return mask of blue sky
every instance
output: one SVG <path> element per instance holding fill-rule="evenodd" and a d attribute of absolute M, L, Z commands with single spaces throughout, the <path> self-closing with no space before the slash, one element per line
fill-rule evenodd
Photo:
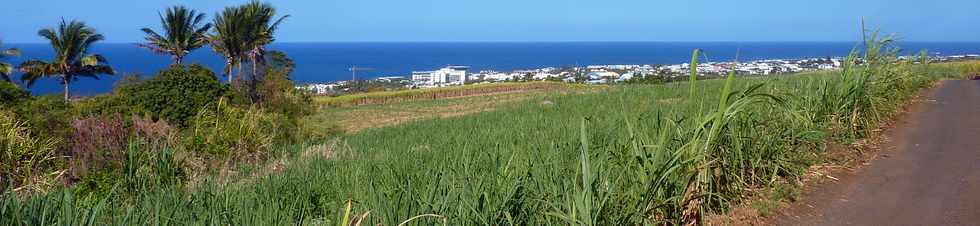
<path fill-rule="evenodd" d="M 859 38 L 859 20 L 864 16 L 869 24 L 899 35 L 905 41 L 980 41 L 980 22 L 976 16 L 980 5 L 979 0 L 819 0 L 815 1 L 793 0 L 740 0 L 736 1 L 678 0 L 674 1 L 654 0 L 385 0 L 270 0 L 282 13 L 292 15 L 277 34 L 280 42 L 408 42 L 429 41 L 452 42 L 503 41 L 735 41 L 853 41 Z M 141 27 L 158 28 L 158 11 L 175 4 L 185 5 L 212 15 L 224 7 L 246 1 L 184 0 L 16 0 L 5 2 L 0 14 L 0 40 L 17 43 L 44 41 L 35 35 L 40 28 L 53 26 L 62 18 L 83 20 L 107 36 L 107 42 L 136 42 L 142 39 Z"/>

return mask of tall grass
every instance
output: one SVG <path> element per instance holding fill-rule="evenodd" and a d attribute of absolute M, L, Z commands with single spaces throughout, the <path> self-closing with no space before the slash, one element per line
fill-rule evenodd
<path fill-rule="evenodd" d="M 57 141 L 32 137 L 25 123 L 18 122 L 10 112 L 0 111 L 0 188 L 11 187 L 17 190 L 42 191 L 54 182 L 54 178 L 62 172 L 49 172 L 57 162 L 57 157 L 54 151 Z"/>

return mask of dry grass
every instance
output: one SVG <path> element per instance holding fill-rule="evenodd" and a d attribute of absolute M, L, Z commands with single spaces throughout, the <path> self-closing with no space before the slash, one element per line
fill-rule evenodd
<path fill-rule="evenodd" d="M 315 103 L 323 108 L 368 105 L 390 104 L 416 101 L 423 100 L 435 100 L 462 97 L 489 95 L 504 93 L 533 91 L 554 90 L 566 90 L 589 89 L 600 88 L 605 86 L 592 86 L 580 84 L 573 84 L 554 82 L 522 82 L 518 83 L 500 83 L 480 84 L 423 89 L 416 89 L 393 91 L 365 93 L 332 97 L 318 97 L 314 99 Z"/>
<path fill-rule="evenodd" d="M 493 110 L 500 106 L 528 100 L 532 98 L 557 94 L 553 92 L 540 90 L 524 90 L 498 93 L 483 94 L 474 96 L 447 98 L 440 100 L 426 100 L 379 105 L 342 107 L 323 110 L 319 113 L 306 119 L 307 123 L 337 123 L 345 132 L 354 133 L 367 129 L 391 126 L 426 119 L 456 117 L 469 114 Z"/>

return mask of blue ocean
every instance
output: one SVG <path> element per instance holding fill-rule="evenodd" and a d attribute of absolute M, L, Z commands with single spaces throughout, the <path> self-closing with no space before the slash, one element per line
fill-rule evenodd
<path fill-rule="evenodd" d="M 470 65 L 473 71 L 486 70 L 508 71 L 520 69 L 611 64 L 669 64 L 682 63 L 690 60 L 691 50 L 701 48 L 709 61 L 730 61 L 738 54 L 740 61 L 767 59 L 790 59 L 845 56 L 859 44 L 854 42 L 753 42 L 747 43 L 725 42 L 568 42 L 564 43 L 282 43 L 271 45 L 270 49 L 282 51 L 295 60 L 297 67 L 291 78 L 299 84 L 307 83 L 349 80 L 351 76 L 349 69 L 352 65 L 373 70 L 358 71 L 358 79 L 386 76 L 402 76 L 417 71 L 437 69 L 449 65 Z M 150 76 L 170 64 L 170 56 L 154 54 L 133 44 L 109 43 L 98 43 L 90 52 L 104 55 L 118 72 L 117 76 L 104 76 L 99 80 L 82 78 L 70 86 L 74 95 L 94 95 L 111 91 L 113 85 L 120 75 L 131 74 Z M 914 54 L 925 48 L 933 55 L 980 54 L 980 42 L 959 43 L 941 42 L 907 42 L 899 44 L 906 54 Z M 5 59 L 15 64 L 27 59 L 49 60 L 54 54 L 48 44 L 23 44 L 9 43 L 4 46 L 20 48 L 23 53 L 22 57 Z M 205 47 L 193 52 L 184 61 L 188 63 L 200 63 L 220 72 L 224 60 Z M 61 92 L 60 84 L 54 79 L 41 79 L 30 88 L 33 94 L 40 95 Z"/>

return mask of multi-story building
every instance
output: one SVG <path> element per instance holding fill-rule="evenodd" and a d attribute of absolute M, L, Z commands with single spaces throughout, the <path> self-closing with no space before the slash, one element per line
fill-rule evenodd
<path fill-rule="evenodd" d="M 467 70 L 470 68 L 466 66 L 450 66 L 434 71 L 418 71 L 412 73 L 412 78 L 414 85 L 422 87 L 430 87 L 452 85 L 461 85 L 465 83 L 467 79 Z"/>

